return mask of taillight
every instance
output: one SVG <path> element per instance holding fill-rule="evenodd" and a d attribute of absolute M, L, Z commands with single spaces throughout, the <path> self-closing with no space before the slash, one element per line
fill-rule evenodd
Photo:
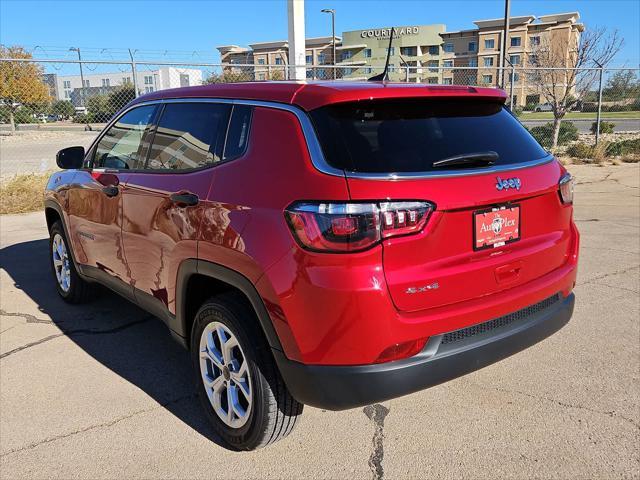
<path fill-rule="evenodd" d="M 296 240 L 305 249 L 321 252 L 352 252 L 361 251 L 371 247 L 384 238 L 421 232 L 434 206 L 428 202 L 412 201 L 401 202 L 361 203 L 343 203 L 297 202 L 285 210 L 285 216 Z"/>
<path fill-rule="evenodd" d="M 563 204 L 572 204 L 574 195 L 574 177 L 570 173 L 566 172 L 561 178 L 559 182 L 559 192 L 561 200 Z"/>

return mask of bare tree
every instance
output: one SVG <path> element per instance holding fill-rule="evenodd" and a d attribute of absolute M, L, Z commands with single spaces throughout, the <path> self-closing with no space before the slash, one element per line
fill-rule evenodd
<path fill-rule="evenodd" d="M 609 32 L 604 28 L 594 28 L 578 36 L 570 35 L 566 40 L 556 37 L 551 37 L 552 33 L 544 37 L 539 44 L 533 48 L 531 61 L 537 68 L 528 75 L 529 81 L 533 86 L 552 107 L 554 118 L 553 126 L 552 149 L 557 146 L 561 122 L 568 111 L 590 91 L 599 76 L 598 69 L 606 66 L 622 48 L 623 41 L 616 30 Z"/>

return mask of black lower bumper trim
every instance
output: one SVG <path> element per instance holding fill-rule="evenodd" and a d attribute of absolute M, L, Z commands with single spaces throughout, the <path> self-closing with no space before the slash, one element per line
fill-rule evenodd
<path fill-rule="evenodd" d="M 331 410 L 341 410 L 361 406 L 394 398 L 431 387 L 487 366 L 529 347 L 551 335 L 564 326 L 570 320 L 576 298 L 572 294 L 557 302 L 550 307 L 527 318 L 473 339 L 455 346 L 448 345 L 438 348 L 442 336 L 433 337 L 421 353 L 408 359 L 381 364 L 357 366 L 327 366 L 307 365 L 288 360 L 282 352 L 274 350 L 274 355 L 286 384 L 294 398 L 302 403 Z"/>

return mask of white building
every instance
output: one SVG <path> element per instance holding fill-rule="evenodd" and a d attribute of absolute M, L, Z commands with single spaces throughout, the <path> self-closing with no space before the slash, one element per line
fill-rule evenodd
<path fill-rule="evenodd" d="M 172 67 L 163 67 L 155 70 L 144 70 L 138 69 L 136 76 L 138 90 L 140 94 L 153 92 L 159 90 L 189 86 L 202 85 L 202 70 L 195 69 Z M 131 71 L 119 72 L 93 73 L 84 69 L 84 88 L 100 87 L 105 90 L 121 86 L 127 83 L 133 84 L 133 77 Z M 55 75 L 54 80 L 56 85 L 55 92 L 58 100 L 71 100 L 73 91 L 82 87 L 80 74 L 76 75 Z"/>

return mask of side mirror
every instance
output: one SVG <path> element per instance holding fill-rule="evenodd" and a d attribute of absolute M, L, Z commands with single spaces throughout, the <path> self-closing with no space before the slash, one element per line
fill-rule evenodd
<path fill-rule="evenodd" d="M 74 146 L 72 147 L 64 148 L 57 153 L 56 158 L 56 162 L 58 166 L 62 169 L 76 169 L 81 168 L 84 160 L 85 155 L 85 151 L 84 147 L 80 146 Z"/>

